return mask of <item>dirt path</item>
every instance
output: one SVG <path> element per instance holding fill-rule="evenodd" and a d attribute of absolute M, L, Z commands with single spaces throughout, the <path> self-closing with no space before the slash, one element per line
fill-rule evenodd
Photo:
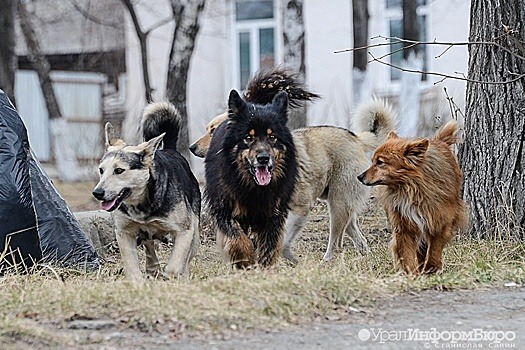
<path fill-rule="evenodd" d="M 286 331 L 272 332 L 249 332 L 243 334 L 233 331 L 221 339 L 201 337 L 175 340 L 166 335 L 126 331 L 114 329 L 84 330 L 67 330 L 69 336 L 73 331 L 97 343 L 82 348 L 91 349 L 188 349 L 192 350 L 203 349 L 389 349 L 420 349 L 481 348 L 485 349 L 504 348 L 525 349 L 525 287 L 507 287 L 481 290 L 460 290 L 443 292 L 431 291 L 379 299 L 371 306 L 357 310 L 345 320 L 295 326 Z M 421 340 L 410 339 L 410 332 Z M 453 342 L 454 338 L 461 340 Z M 470 340 L 464 338 L 470 336 Z"/>

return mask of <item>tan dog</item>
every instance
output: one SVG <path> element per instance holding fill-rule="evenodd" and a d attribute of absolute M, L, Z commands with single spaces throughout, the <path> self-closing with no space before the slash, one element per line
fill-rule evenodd
<path fill-rule="evenodd" d="M 299 173 L 290 205 L 291 210 L 286 221 L 282 255 L 293 262 L 297 261 L 292 252 L 293 244 L 308 221 L 308 215 L 317 198 L 327 200 L 330 213 L 330 235 L 327 249 L 323 259 L 328 261 L 333 255 L 334 248 L 342 246 L 343 233 L 348 232 L 357 250 L 364 252 L 368 250 L 368 245 L 357 224 L 357 216 L 364 208 L 369 197 L 369 189 L 360 184 L 357 177 L 363 167 L 367 167 L 370 163 L 365 153 L 372 151 L 385 139 L 388 132 L 394 129 L 395 117 L 390 107 L 382 101 L 373 100 L 359 107 L 355 117 L 357 127 L 360 132 L 356 134 L 344 128 L 326 126 L 308 127 L 292 131 L 293 140 L 296 148 Z M 206 133 L 195 142 L 190 148 L 195 155 L 201 157 L 206 155 L 213 132 L 221 123 L 228 120 L 227 114 L 221 114 L 214 118 L 206 127 Z"/>
<path fill-rule="evenodd" d="M 228 113 L 226 112 L 217 116 L 210 121 L 207 125 L 205 134 L 203 135 L 189 147 L 190 151 L 196 156 L 201 158 L 205 157 L 209 147 L 213 133 L 218 126 L 222 123 L 228 119 Z"/>
<path fill-rule="evenodd" d="M 466 226 L 467 222 L 466 206 L 461 197 L 462 174 L 455 156 L 449 147 L 456 142 L 457 125 L 455 121 L 450 121 L 437 131 L 433 139 L 401 139 L 394 133 L 390 133 L 386 142 L 377 148 L 372 157 L 372 165 L 358 177 L 363 184 L 370 186 L 382 185 L 383 190 L 380 198 L 383 203 L 393 231 L 392 250 L 396 263 L 406 274 L 434 273 L 442 270 L 442 252 L 444 247 L 452 238 L 457 230 Z"/>
<path fill-rule="evenodd" d="M 100 180 L 93 191 L 93 196 L 100 201 L 102 209 L 114 213 L 116 236 L 126 275 L 132 281 L 139 284 L 144 281 L 140 267 L 136 242 L 141 241 L 146 249 L 146 274 L 154 276 L 160 275 L 168 277 L 187 276 L 189 263 L 194 255 L 199 244 L 199 223 L 201 196 L 198 183 L 191 171 L 188 162 L 176 149 L 180 123 L 178 113 L 173 105 L 166 103 L 156 103 L 148 106 L 144 112 L 142 119 L 142 126 L 144 142 L 138 145 L 128 145 L 116 136 L 111 124 L 106 123 L 106 142 L 107 150 L 99 164 Z M 164 240 L 169 235 L 173 240 L 173 250 L 165 269 L 161 269 L 155 250 L 154 239 Z M 160 150 L 161 143 L 165 144 Z"/>

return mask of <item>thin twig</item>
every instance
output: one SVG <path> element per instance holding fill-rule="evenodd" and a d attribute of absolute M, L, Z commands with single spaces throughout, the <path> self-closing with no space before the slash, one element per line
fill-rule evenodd
<path fill-rule="evenodd" d="M 492 82 L 473 79 L 466 78 L 462 72 L 463 77 L 459 77 L 447 74 L 436 72 L 417 70 L 406 68 L 401 67 L 381 60 L 377 58 L 371 53 L 369 51 L 369 54 L 373 59 L 368 62 L 377 62 L 384 65 L 400 70 L 404 72 L 416 73 L 425 74 L 436 76 L 444 77 L 445 78 L 433 84 L 435 85 L 440 83 L 448 78 L 458 80 L 470 82 L 472 83 L 487 84 L 492 85 L 490 84 L 498 85 L 509 84 L 519 80 L 525 78 L 525 74 L 519 74 L 516 78 L 505 81 L 498 81 Z"/>
<path fill-rule="evenodd" d="M 399 38 L 400 37 L 387 37 L 380 35 L 371 38 L 372 40 L 376 39 L 393 40 L 397 40 L 394 42 L 378 43 L 360 47 L 334 51 L 334 53 L 341 53 L 377 47 L 388 46 L 399 43 L 406 43 L 420 45 L 435 45 L 458 46 L 488 45 L 497 47 L 520 59 L 525 60 L 525 56 L 520 55 L 514 52 L 502 45 L 492 41 L 485 41 L 463 42 L 455 42 L 429 41 L 417 41 Z"/>

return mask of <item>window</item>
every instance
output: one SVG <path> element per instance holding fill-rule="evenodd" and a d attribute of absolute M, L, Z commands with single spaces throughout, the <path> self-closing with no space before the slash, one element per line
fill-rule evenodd
<path fill-rule="evenodd" d="M 276 57 L 276 47 L 275 43 L 276 27 L 276 19 L 273 0 L 256 1 L 250 0 L 235 0 L 235 21 L 234 25 L 235 57 L 236 66 L 235 68 L 237 84 L 241 90 L 245 89 L 251 74 L 262 68 L 270 68 L 275 65 Z"/>
<path fill-rule="evenodd" d="M 389 32 L 389 36 L 401 38 L 403 37 L 402 12 L 402 0 L 386 0 L 387 16 Z M 426 0 L 418 0 L 418 9 L 417 9 L 420 32 L 420 41 L 427 41 L 428 36 L 427 33 L 428 18 L 426 4 Z M 395 66 L 399 67 L 402 63 L 403 58 L 402 43 L 395 43 L 395 40 L 391 40 L 390 51 L 392 53 L 390 56 L 390 63 Z M 390 80 L 395 81 L 399 80 L 401 77 L 401 70 L 391 67 L 390 70 Z M 423 71 L 428 70 L 427 59 L 427 49 L 426 45 L 421 45 L 421 51 L 423 55 Z M 427 81 L 427 75 L 422 73 L 422 80 Z"/>

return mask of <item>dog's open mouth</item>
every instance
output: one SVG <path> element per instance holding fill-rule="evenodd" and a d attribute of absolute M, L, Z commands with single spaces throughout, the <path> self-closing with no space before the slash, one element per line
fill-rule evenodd
<path fill-rule="evenodd" d="M 113 211 L 118 208 L 123 201 L 131 194 L 131 190 L 128 188 L 124 188 L 116 197 L 111 200 L 106 201 L 106 200 L 101 201 L 101 208 L 109 212 Z"/>
<path fill-rule="evenodd" d="M 256 183 L 260 186 L 265 186 L 269 184 L 271 180 L 272 176 L 272 171 L 273 167 L 265 165 L 266 166 L 261 166 L 253 167 L 251 168 L 252 172 L 252 174 Z"/>

